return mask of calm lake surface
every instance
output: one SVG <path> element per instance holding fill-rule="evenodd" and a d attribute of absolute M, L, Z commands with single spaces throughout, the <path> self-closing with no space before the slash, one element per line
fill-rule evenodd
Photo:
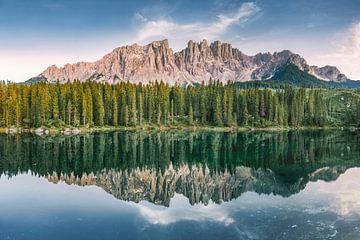
<path fill-rule="evenodd" d="M 0 239 L 197 239 L 360 239 L 360 133 L 344 131 L 293 131 L 289 132 L 258 132 L 236 133 L 196 132 L 135 132 L 99 133 L 83 136 L 42 137 L 31 135 L 0 135 Z"/>

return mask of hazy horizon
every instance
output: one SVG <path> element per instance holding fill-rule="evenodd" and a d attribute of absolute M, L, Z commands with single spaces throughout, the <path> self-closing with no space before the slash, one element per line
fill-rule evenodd
<path fill-rule="evenodd" d="M 273 52 L 288 49 L 301 55 L 312 65 L 334 65 L 351 79 L 360 80 L 360 70 L 357 65 L 360 60 L 360 2 L 353 0 L 339 1 L 305 1 L 289 2 L 284 0 L 276 1 L 255 0 L 255 1 L 220 0 L 197 1 L 155 1 L 147 0 L 127 2 L 90 0 L 62 1 L 37 0 L 33 1 L 11 0 L 0 0 L 0 79 L 18 82 L 24 81 L 41 73 L 47 67 L 54 64 L 59 66 L 80 61 L 92 61 L 97 60 L 116 47 L 135 43 L 146 44 L 154 40 L 169 39 L 170 46 L 175 51 L 185 48 L 188 40 L 200 41 L 205 38 L 210 42 L 217 40 L 228 42 L 246 54 L 253 55 L 259 52 Z"/>

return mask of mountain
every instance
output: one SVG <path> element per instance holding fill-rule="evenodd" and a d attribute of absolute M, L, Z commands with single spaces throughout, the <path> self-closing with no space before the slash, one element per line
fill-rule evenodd
<path fill-rule="evenodd" d="M 217 132 L 157 131 L 146 132 L 140 131 L 128 131 L 65 136 L 38 136 L 30 134 L 20 135 L 8 135 L 0 134 L 0 176 L 9 177 L 31 172 L 35 176 L 44 177 L 55 184 L 60 181 L 83 186 L 91 185 L 100 187 L 118 199 L 137 202 L 144 200 L 167 206 L 176 192 L 189 198 L 191 205 L 199 202 L 206 203 L 211 200 L 218 203 L 231 200 L 250 190 L 261 194 L 272 194 L 287 197 L 300 192 L 309 182 L 321 180 L 331 181 L 336 179 L 349 168 L 360 167 L 360 148 L 358 132 L 329 130 L 325 131 L 253 131 L 234 133 Z M 342 95 L 338 91 L 332 96 L 343 101 L 344 106 L 351 102 L 350 94 L 354 94 L 354 90 Z"/>
<path fill-rule="evenodd" d="M 209 81 L 210 78 L 222 81 L 220 82 L 235 81 L 244 82 L 252 80 L 259 80 L 272 79 L 279 69 L 290 64 L 295 66 L 303 72 L 322 80 L 336 82 L 344 82 L 348 80 L 346 76 L 339 71 L 336 67 L 328 66 L 323 67 L 311 66 L 307 64 L 306 60 L 299 55 L 288 50 L 272 53 L 260 53 L 253 56 L 249 56 L 243 53 L 238 49 L 233 47 L 229 44 L 216 41 L 208 45 L 206 40 L 199 42 L 189 41 L 186 48 L 178 52 L 174 52 L 169 46 L 168 39 L 160 41 L 155 41 L 147 45 L 143 46 L 136 44 L 117 48 L 99 60 L 94 62 L 80 62 L 73 64 L 67 64 L 60 68 L 54 65 L 49 67 L 39 75 L 27 81 L 31 83 L 39 81 L 55 82 L 58 80 L 62 82 L 78 80 L 83 81 L 90 80 L 104 82 L 115 83 L 121 81 L 128 81 L 134 83 L 147 83 L 151 81 L 160 80 L 164 81 L 172 85 L 176 83 L 181 84 L 191 84 Z"/>
<path fill-rule="evenodd" d="M 146 201 L 160 205 L 169 206 L 170 200 L 174 197 L 175 193 L 181 194 L 188 198 L 191 205 L 199 203 L 208 204 L 210 200 L 218 204 L 236 199 L 244 193 L 249 191 L 261 194 L 273 194 L 288 197 L 299 192 L 304 189 L 309 182 L 314 182 L 319 180 L 330 181 L 334 181 L 349 168 L 345 166 L 338 166 L 319 168 L 307 173 L 303 173 L 300 177 L 292 182 L 288 182 L 288 179 L 280 174 L 269 169 L 256 169 L 242 166 L 238 166 L 233 173 L 227 172 L 219 172 L 211 173 L 208 168 L 200 165 L 196 166 L 183 165 L 178 168 L 174 168 L 171 164 L 163 171 L 152 169 L 139 169 L 120 171 L 113 169 L 104 169 L 98 172 L 86 174 L 79 176 L 73 174 L 52 172 L 47 174 L 48 181 L 53 183 L 64 182 L 70 185 L 91 186 L 97 186 L 101 188 L 118 199 L 135 202 Z"/>
<path fill-rule="evenodd" d="M 338 81 L 326 81 L 320 80 L 316 77 L 308 72 L 302 71 L 296 66 L 292 64 L 287 64 L 277 69 L 274 75 L 269 81 L 265 82 L 269 83 L 285 84 L 293 86 L 309 87 L 330 88 L 360 88 L 360 81 L 354 81 L 349 79 Z M 332 74 L 329 71 L 328 74 Z"/>
<path fill-rule="evenodd" d="M 296 87 L 301 87 L 310 88 L 314 87 L 319 88 L 353 88 L 360 89 L 360 81 L 349 80 L 341 81 L 327 81 L 321 80 L 316 77 L 308 72 L 303 71 L 293 64 L 289 63 L 278 68 L 270 79 L 262 80 L 264 81 L 252 81 L 237 83 L 241 87 L 268 87 L 273 88 Z"/>
<path fill-rule="evenodd" d="M 271 80 L 276 81 L 278 81 L 282 83 L 287 83 L 295 85 L 303 84 L 306 87 L 313 86 L 315 85 L 319 87 L 323 87 L 327 85 L 329 85 L 330 82 L 321 81 L 313 75 L 309 74 L 308 72 L 302 71 L 296 66 L 292 64 L 287 64 L 277 69 L 274 75 L 271 79 Z"/>

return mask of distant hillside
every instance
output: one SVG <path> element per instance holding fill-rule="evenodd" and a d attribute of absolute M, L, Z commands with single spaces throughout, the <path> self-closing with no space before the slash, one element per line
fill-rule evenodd
<path fill-rule="evenodd" d="M 306 72 L 302 71 L 296 66 L 292 64 L 286 64 L 277 70 L 272 78 L 268 80 L 258 81 L 253 81 L 239 84 L 242 86 L 251 87 L 249 86 L 258 87 L 270 87 L 275 88 L 294 87 L 317 88 L 360 88 L 360 81 L 348 80 L 342 82 L 326 81 L 320 80 L 314 76 Z"/>

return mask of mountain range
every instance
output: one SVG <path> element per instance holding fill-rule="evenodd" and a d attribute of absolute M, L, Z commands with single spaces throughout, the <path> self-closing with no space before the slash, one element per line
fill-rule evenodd
<path fill-rule="evenodd" d="M 256 169 L 242 166 L 238 166 L 233 173 L 227 172 L 217 172 L 211 173 L 208 168 L 201 165 L 191 167 L 185 164 L 176 169 L 170 164 L 165 170 L 149 169 L 138 169 L 124 171 L 112 169 L 104 169 L 97 172 L 85 173 L 78 177 L 72 173 L 61 173 L 53 172 L 43 176 L 53 183 L 64 182 L 70 185 L 91 186 L 97 186 L 101 188 L 118 199 L 135 202 L 148 201 L 159 205 L 168 206 L 175 193 L 181 194 L 188 198 L 191 205 L 199 203 L 208 204 L 210 200 L 218 204 L 235 199 L 246 192 L 255 192 L 259 194 L 273 194 L 288 197 L 299 192 L 304 189 L 309 182 L 314 182 L 319 180 L 328 181 L 334 181 L 349 168 L 345 166 L 336 166 L 319 168 L 312 172 L 305 173 L 298 179 L 294 179 L 294 182 L 288 182 L 286 178 L 280 174 L 269 169 Z"/>
<path fill-rule="evenodd" d="M 85 81 L 89 80 L 94 81 L 114 83 L 122 81 L 128 81 L 132 83 L 148 83 L 155 80 L 167 82 L 171 85 L 178 84 L 180 85 L 207 82 L 211 79 L 218 80 L 224 83 L 229 81 L 244 82 L 255 80 L 274 80 L 278 73 L 289 65 L 294 66 L 308 78 L 341 84 L 350 80 L 334 66 L 325 66 L 323 67 L 311 66 L 299 55 L 288 50 L 272 53 L 259 53 L 253 56 L 249 56 L 245 54 L 238 49 L 233 47 L 228 43 L 222 43 L 218 41 L 213 42 L 209 45 L 206 40 L 199 42 L 189 41 L 186 48 L 175 53 L 169 46 L 169 42 L 166 40 L 156 41 L 144 46 L 136 44 L 120 47 L 107 54 L 99 60 L 94 62 L 80 62 L 73 64 L 67 64 L 60 68 L 54 65 L 49 67 L 36 77 L 30 79 L 26 82 L 34 82 L 43 81 L 52 83 L 58 81 L 61 83 L 74 80 Z"/>

